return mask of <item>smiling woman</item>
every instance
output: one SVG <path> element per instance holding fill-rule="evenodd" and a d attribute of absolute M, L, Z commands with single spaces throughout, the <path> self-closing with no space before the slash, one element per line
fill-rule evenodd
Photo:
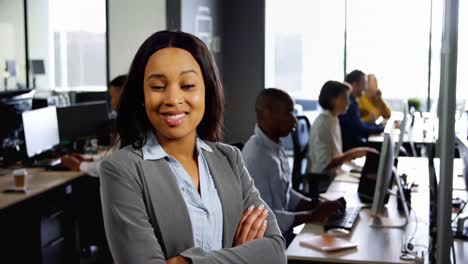
<path fill-rule="evenodd" d="M 101 195 L 106 233 L 115 263 L 286 263 L 284 240 L 280 233 L 274 216 L 262 199 L 245 167 L 239 149 L 220 143 L 223 108 L 223 91 L 216 65 L 204 42 L 191 35 L 181 32 L 162 31 L 154 34 L 145 41 L 136 54 L 128 75 L 128 80 L 121 97 L 117 120 L 117 130 L 122 148 L 101 164 Z"/>
<path fill-rule="evenodd" d="M 187 136 L 195 139 L 196 129 L 203 116 L 205 104 L 205 88 L 204 81 L 200 67 L 191 54 L 183 49 L 177 48 L 165 48 L 158 51 L 151 56 L 145 70 L 145 77 L 144 92 L 146 113 L 150 121 L 156 129 L 155 133 L 157 134 L 160 141 L 164 139 L 174 139 Z M 178 71 L 180 67 L 183 71 Z"/>
<path fill-rule="evenodd" d="M 221 137 L 222 114 L 224 109 L 224 103 L 223 90 L 216 65 L 209 51 L 201 48 L 205 45 L 198 39 L 194 39 L 191 35 L 187 34 L 163 31 L 145 41 L 138 51 L 130 69 L 128 82 L 123 92 L 117 123 L 123 146 L 132 145 L 137 148 L 141 148 L 147 140 L 147 131 L 153 127 L 149 120 L 155 116 L 150 112 L 159 110 L 154 109 L 148 112 L 147 102 L 153 106 L 157 102 L 149 102 L 152 97 L 168 100 L 168 96 L 175 95 L 179 101 L 181 94 L 194 90 L 197 95 L 201 91 L 203 92 L 202 103 L 205 108 L 201 109 L 203 116 L 197 130 L 198 135 L 202 140 L 219 141 Z M 173 111 L 176 107 L 171 106 Z M 188 103 L 185 107 L 190 107 Z M 180 92 L 178 88 L 182 88 Z"/>

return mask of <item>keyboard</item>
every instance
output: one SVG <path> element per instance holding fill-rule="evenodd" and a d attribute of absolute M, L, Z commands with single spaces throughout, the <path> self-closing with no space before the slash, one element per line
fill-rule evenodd
<path fill-rule="evenodd" d="M 343 215 L 337 216 L 333 216 L 328 218 L 324 225 L 324 230 L 326 231 L 333 228 L 340 228 L 345 229 L 349 231 L 352 229 L 359 215 L 361 209 L 360 205 L 355 207 L 347 207 L 345 212 Z"/>
<path fill-rule="evenodd" d="M 50 171 L 68 171 L 70 170 L 66 167 L 60 162 L 61 163 L 54 164 L 50 166 L 47 166 L 46 169 Z"/>

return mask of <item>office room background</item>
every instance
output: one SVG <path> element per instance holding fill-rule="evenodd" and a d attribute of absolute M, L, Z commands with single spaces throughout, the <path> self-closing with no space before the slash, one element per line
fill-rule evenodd
<path fill-rule="evenodd" d="M 222 141 L 229 144 L 245 143 L 253 133 L 256 123 L 255 98 L 264 88 L 273 87 L 286 91 L 295 101 L 295 114 L 308 116 L 311 122 L 321 112 L 318 97 L 323 84 L 329 80 L 344 81 L 346 74 L 356 69 L 375 75 L 383 97 L 392 111 L 403 112 L 407 103 L 412 106 L 413 114 L 426 113 L 442 116 L 440 108 L 451 102 L 455 118 L 451 124 L 456 135 L 466 140 L 468 132 L 468 0 L 458 0 L 456 41 L 457 51 L 455 88 L 443 96 L 445 85 L 443 47 L 444 22 L 444 5 L 451 1 L 433 0 L 184 0 L 0 0 L 0 106 L 10 105 L 10 98 L 19 98 L 22 103 L 14 104 L 19 112 L 48 106 L 69 107 L 77 103 L 103 103 L 92 107 L 101 110 L 108 106 L 108 83 L 119 75 L 127 74 L 132 60 L 140 44 L 154 32 L 167 29 L 185 31 L 198 37 L 207 45 L 219 68 L 225 95 L 225 109 Z M 25 237 L 35 234 L 26 244 L 26 248 L 37 250 L 25 260 L 47 263 L 59 260 L 67 260 L 70 255 L 82 263 L 97 263 L 108 260 L 109 256 L 92 255 L 97 249 L 90 246 L 92 240 L 100 241 L 106 238 L 72 234 L 71 229 L 78 228 L 75 219 L 87 223 L 95 220 L 78 215 L 85 211 L 83 204 L 99 202 L 99 185 L 92 181 L 82 182 L 73 177 L 69 184 L 59 184 L 56 191 L 40 201 L 33 201 L 22 208 L 4 197 L 0 199 L 0 225 L 15 222 L 29 226 L 19 234 Z M 17 124 L 11 119 L 0 116 L 0 180 L 7 177 L 6 168 L 20 160 L 18 135 L 9 131 Z M 63 211 L 63 224 L 59 225 L 65 239 L 79 241 L 58 249 L 48 249 L 39 230 L 54 230 L 55 226 L 42 219 L 57 212 L 56 208 L 72 208 Z M 45 208 L 45 214 L 35 209 L 36 221 L 28 222 L 26 212 L 35 208 Z M 65 199 L 69 193 L 90 192 L 98 193 L 96 197 L 86 197 L 82 194 Z M 48 205 L 48 199 L 64 199 L 64 203 Z M 11 248 L 0 233 L 0 247 Z M 417 155 L 428 156 L 427 149 L 416 148 Z M 16 237 L 13 231 L 1 226 L 0 230 Z M 437 122 L 433 128 L 434 135 L 441 131 Z M 83 148 L 96 143 L 86 141 Z M 465 243 L 463 247 L 466 256 L 468 247 Z M 96 232 L 93 226 L 86 232 Z M 97 245 L 101 249 L 107 245 Z M 439 102 L 444 97 L 447 101 Z M 451 167 L 446 172 L 452 173 Z"/>

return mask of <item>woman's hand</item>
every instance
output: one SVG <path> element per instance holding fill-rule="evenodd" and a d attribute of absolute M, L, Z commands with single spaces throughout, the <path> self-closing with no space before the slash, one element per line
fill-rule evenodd
<path fill-rule="evenodd" d="M 166 261 L 166 264 L 189 264 L 189 263 L 185 258 L 181 256 L 177 256 L 177 257 L 172 258 Z"/>
<path fill-rule="evenodd" d="M 264 208 L 263 203 L 255 209 L 253 205 L 244 211 L 237 229 L 234 240 L 234 246 L 238 246 L 250 241 L 263 237 L 267 228 L 267 224 L 268 210 Z"/>

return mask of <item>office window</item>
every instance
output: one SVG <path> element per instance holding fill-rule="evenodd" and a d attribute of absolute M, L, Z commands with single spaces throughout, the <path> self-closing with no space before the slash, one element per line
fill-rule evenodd
<path fill-rule="evenodd" d="M 373 73 L 377 76 L 379 84 L 385 98 L 392 99 L 403 99 L 413 97 L 420 98 L 424 104 L 427 94 L 428 80 L 429 46 L 430 16 L 430 1 L 424 0 L 415 0 L 411 1 L 401 0 L 352 0 L 347 3 L 347 29 L 348 33 L 347 42 L 347 70 L 360 69 L 367 73 Z"/>
<path fill-rule="evenodd" d="M 463 110 L 463 107 L 468 107 L 468 77 L 466 73 L 468 69 L 468 47 L 467 49 L 468 41 L 468 3 L 465 1 L 459 1 L 459 15 L 458 38 L 457 78 L 457 92 L 456 96 L 457 100 L 457 110 Z M 443 31 L 443 1 L 433 1 L 432 26 L 432 41 L 431 86 L 431 92 L 430 92 L 432 103 L 439 98 L 441 62 L 442 30 Z"/>
<path fill-rule="evenodd" d="M 57 89 L 84 90 L 105 91 L 107 86 L 106 71 L 106 21 L 105 0 L 72 0 L 68 1 L 56 0 L 51 0 L 51 20 L 53 35 L 54 71 L 55 75 L 55 85 Z"/>
<path fill-rule="evenodd" d="M 458 43 L 457 82 L 457 99 L 468 101 L 468 77 L 467 73 L 468 69 L 468 1 L 459 1 L 459 10 Z"/>
<path fill-rule="evenodd" d="M 26 78 L 27 74 L 26 69 L 25 38 L 24 9 L 23 1 L 13 0 L 0 0 L 0 91 L 14 90 L 26 87 Z"/>
<path fill-rule="evenodd" d="M 266 2 L 266 30 L 265 81 L 266 87 L 274 87 L 285 90 L 295 98 L 317 100 L 322 85 L 328 80 L 343 80 L 343 74 L 345 9 L 344 0 L 294 0 L 290 1 L 270 0 Z"/>

